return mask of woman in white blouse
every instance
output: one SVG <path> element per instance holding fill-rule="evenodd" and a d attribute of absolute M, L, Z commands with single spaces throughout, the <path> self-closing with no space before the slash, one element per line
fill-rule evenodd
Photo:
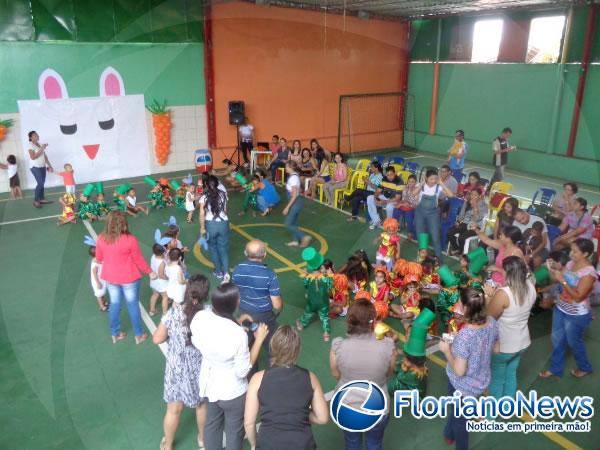
<path fill-rule="evenodd" d="M 266 324 L 260 324 L 254 334 L 255 338 L 251 349 L 248 348 L 248 334 L 233 316 L 239 305 L 239 289 L 231 283 L 224 283 L 211 294 L 212 309 L 206 309 L 197 313 L 192 320 L 190 326 L 192 344 L 202 353 L 202 364 L 199 378 L 200 396 L 208 399 L 207 413 L 204 438 L 206 450 L 222 450 L 223 432 L 225 430 L 226 450 L 241 450 L 244 433 L 244 419 L 245 397 L 248 385 L 247 376 L 258 357 L 262 345 L 268 333 Z M 247 316 L 241 316 L 239 320 L 245 320 Z"/>

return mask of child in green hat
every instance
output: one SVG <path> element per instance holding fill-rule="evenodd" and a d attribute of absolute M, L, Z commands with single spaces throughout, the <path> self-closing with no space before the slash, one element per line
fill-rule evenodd
<path fill-rule="evenodd" d="M 418 249 L 417 262 L 422 263 L 429 255 L 429 233 L 420 233 L 418 236 Z"/>
<path fill-rule="evenodd" d="M 78 217 L 82 220 L 86 220 L 91 221 L 98 220 L 98 217 L 95 212 L 95 205 L 89 201 L 89 199 L 93 192 L 95 188 L 94 184 L 90 183 L 85 186 L 85 187 L 80 197 L 80 201 L 78 209 Z"/>
<path fill-rule="evenodd" d="M 458 288 L 460 281 L 446 264 L 439 269 L 439 274 L 442 286 L 436 300 L 436 307 L 440 313 L 440 317 L 444 327 L 444 331 L 448 329 L 448 323 L 454 313 L 450 310 L 453 306 L 460 298 L 460 294 Z"/>
<path fill-rule="evenodd" d="M 330 340 L 329 302 L 330 294 L 333 289 L 333 279 L 324 266 L 324 257 L 314 247 L 306 247 L 302 253 L 302 257 L 307 266 L 307 273 L 304 278 L 304 285 L 306 292 L 307 303 L 303 315 L 296 322 L 296 326 L 299 331 L 303 330 L 311 321 L 315 313 L 317 313 L 321 322 L 323 330 L 323 338 L 326 343 Z"/>
<path fill-rule="evenodd" d="M 111 210 L 105 200 L 104 189 L 102 182 L 97 182 L 95 186 L 97 194 L 95 203 L 93 204 L 94 212 L 98 217 L 101 220 L 105 218 Z"/>
<path fill-rule="evenodd" d="M 390 395 L 394 395 L 395 390 L 418 390 L 421 396 L 424 396 L 426 391 L 428 370 L 425 364 L 426 360 L 426 344 L 428 331 L 430 326 L 435 319 L 435 313 L 427 308 L 423 308 L 417 318 L 413 321 L 408 339 L 403 348 L 404 359 L 398 363 L 393 376 L 389 380 L 387 385 Z"/>

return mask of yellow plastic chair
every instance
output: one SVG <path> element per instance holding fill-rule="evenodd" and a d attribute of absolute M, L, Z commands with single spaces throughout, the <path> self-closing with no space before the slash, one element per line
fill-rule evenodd
<path fill-rule="evenodd" d="M 404 171 L 403 165 L 393 163 L 395 164 L 390 164 L 390 166 L 394 167 L 395 171 L 398 176 L 400 176 L 400 173 Z"/>
<path fill-rule="evenodd" d="M 277 169 L 277 173 L 278 171 L 281 175 L 281 184 L 285 184 L 285 167 L 281 167 Z"/>
<path fill-rule="evenodd" d="M 319 199 L 320 203 L 323 203 L 324 197 L 323 183 L 318 183 L 316 187 L 316 189 L 319 194 Z M 329 174 L 330 178 L 333 178 L 333 174 L 335 169 L 335 163 L 331 162 L 329 164 Z"/>
<path fill-rule="evenodd" d="M 360 187 L 364 187 L 365 183 L 362 179 L 366 176 L 368 176 L 368 171 L 353 171 L 353 173 L 348 175 L 348 183 L 346 187 L 347 188 L 337 189 L 334 192 L 334 207 L 340 209 L 343 202 L 344 197 L 351 194 L 355 190 Z"/>
<path fill-rule="evenodd" d="M 503 206 L 506 201 L 510 197 L 508 194 L 497 191 L 490 196 L 490 201 L 488 205 L 488 216 L 485 223 L 484 228 L 484 233 L 489 226 L 494 226 L 497 219 L 498 212 L 502 210 Z M 494 195 L 496 194 L 505 196 L 498 202 L 495 202 Z M 499 183 L 495 183 L 494 186 L 497 184 Z"/>
<path fill-rule="evenodd" d="M 492 198 L 494 193 L 500 192 L 498 193 L 508 194 L 510 190 L 511 190 L 513 186 L 510 182 L 499 181 L 494 183 L 491 187 L 489 197 Z"/>
<path fill-rule="evenodd" d="M 355 168 L 356 171 L 367 171 L 372 161 L 368 159 L 362 159 L 358 161 Z"/>
<path fill-rule="evenodd" d="M 396 172 L 398 176 L 402 179 L 403 183 L 406 184 L 408 183 L 408 177 L 413 174 L 412 173 L 412 172 L 406 170 L 402 170 L 398 171 L 398 169 Z"/>

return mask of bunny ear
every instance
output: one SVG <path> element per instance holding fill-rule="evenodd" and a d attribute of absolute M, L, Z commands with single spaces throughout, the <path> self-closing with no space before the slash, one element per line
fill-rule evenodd
<path fill-rule="evenodd" d="M 84 244 L 92 247 L 96 246 L 96 242 L 91 236 L 87 235 L 84 238 Z"/>
<path fill-rule="evenodd" d="M 160 244 L 160 241 L 162 237 L 162 235 L 159 229 L 156 229 L 154 234 L 154 238 L 155 242 L 156 243 Z"/>
<path fill-rule="evenodd" d="M 161 237 L 158 243 L 164 247 L 166 247 L 172 240 L 172 238 L 168 237 Z"/>
<path fill-rule="evenodd" d="M 163 224 L 167 226 L 171 226 L 173 225 L 177 226 L 177 221 L 175 217 L 174 216 L 170 216 L 168 222 L 167 222 Z"/>
<path fill-rule="evenodd" d="M 39 96 L 41 100 L 65 99 L 68 98 L 68 92 L 64 81 L 60 74 L 53 70 L 48 68 L 42 72 L 38 80 L 38 86 Z"/>
<path fill-rule="evenodd" d="M 102 73 L 100 77 L 99 91 L 101 97 L 116 96 L 125 96 L 125 91 L 124 84 L 123 80 L 121 76 L 114 68 L 109 66 Z"/>

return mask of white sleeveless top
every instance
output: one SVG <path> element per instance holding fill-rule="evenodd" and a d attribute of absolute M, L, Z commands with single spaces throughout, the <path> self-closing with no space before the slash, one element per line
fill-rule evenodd
<path fill-rule="evenodd" d="M 524 300 L 522 306 L 518 304 L 512 292 L 508 286 L 500 288 L 507 296 L 509 300 L 509 306 L 505 309 L 498 320 L 499 330 L 500 353 L 516 353 L 528 347 L 531 343 L 528 324 L 531 309 L 535 302 L 536 298 L 535 285 L 528 279 L 529 294 Z"/>

